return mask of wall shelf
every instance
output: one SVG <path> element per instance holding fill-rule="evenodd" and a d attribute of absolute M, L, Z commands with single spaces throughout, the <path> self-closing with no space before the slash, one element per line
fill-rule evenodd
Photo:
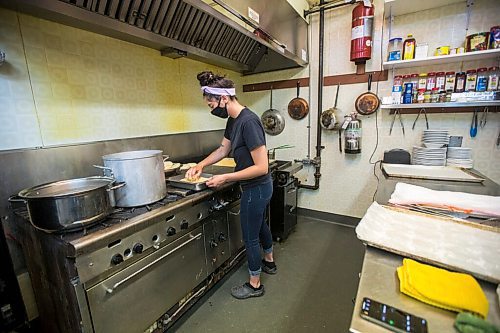
<path fill-rule="evenodd" d="M 436 103 L 425 103 L 405 104 L 401 104 L 381 105 L 380 109 L 387 109 L 391 110 L 389 114 L 394 114 L 394 110 L 399 109 L 401 113 L 406 114 L 415 114 L 419 112 L 422 108 L 425 108 L 427 113 L 461 113 L 472 112 L 477 111 L 482 112 L 484 107 L 489 107 L 491 112 L 497 112 L 497 108 L 500 107 L 500 101 L 480 101 L 476 102 L 458 102 Z"/>
<path fill-rule="evenodd" d="M 397 61 L 383 62 L 383 68 L 386 69 L 405 68 L 414 67 L 457 62 L 470 61 L 489 59 L 500 58 L 500 49 L 490 49 L 492 50 L 479 51 L 457 54 L 441 56 L 434 56 L 425 58 L 409 60 L 401 60 Z"/>
<path fill-rule="evenodd" d="M 385 0 L 384 5 L 385 13 L 385 17 L 402 15 L 435 8 L 458 3 L 463 3 L 465 8 L 465 0 L 417 0 L 419 1 L 411 0 Z"/>

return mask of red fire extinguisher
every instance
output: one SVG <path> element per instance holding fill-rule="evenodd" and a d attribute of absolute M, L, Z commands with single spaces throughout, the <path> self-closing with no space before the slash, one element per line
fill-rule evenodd
<path fill-rule="evenodd" d="M 374 6 L 368 1 L 362 1 L 352 10 L 352 26 L 351 45 L 350 60 L 355 62 L 357 65 L 366 63 L 367 60 L 371 59 L 373 26 L 374 14 Z M 365 6 L 368 2 L 371 6 Z"/>

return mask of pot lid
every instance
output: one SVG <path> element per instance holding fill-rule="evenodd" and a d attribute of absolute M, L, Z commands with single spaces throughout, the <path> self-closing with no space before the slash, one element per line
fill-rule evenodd
<path fill-rule="evenodd" d="M 274 109 L 267 109 L 261 117 L 261 121 L 263 125 L 265 132 L 270 135 L 277 135 L 281 133 L 284 129 L 285 125 L 285 119 L 278 110 Z"/>
<path fill-rule="evenodd" d="M 18 195 L 23 199 L 52 198 L 61 197 L 84 193 L 107 186 L 114 182 L 114 179 L 109 177 L 89 177 L 85 178 L 81 178 L 57 181 L 36 186 L 20 191 Z"/>
<path fill-rule="evenodd" d="M 136 151 L 128 151 L 111 154 L 106 155 L 102 156 L 103 161 L 104 160 L 114 160 L 118 161 L 125 160 L 133 160 L 137 159 L 153 157 L 159 155 L 161 158 L 162 156 L 163 151 L 159 150 L 138 150 Z"/>

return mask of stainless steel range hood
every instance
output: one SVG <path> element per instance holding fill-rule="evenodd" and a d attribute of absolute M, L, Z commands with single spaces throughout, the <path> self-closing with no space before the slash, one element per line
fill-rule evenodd
<path fill-rule="evenodd" d="M 215 65 L 245 74 L 249 74 L 305 66 L 307 61 L 303 51 L 301 57 L 287 49 L 262 39 L 207 4 L 200 0 L 16 0 L 0 0 L 2 6 L 67 25 L 91 31 L 159 50 L 165 55 L 173 58 L 186 57 Z"/>

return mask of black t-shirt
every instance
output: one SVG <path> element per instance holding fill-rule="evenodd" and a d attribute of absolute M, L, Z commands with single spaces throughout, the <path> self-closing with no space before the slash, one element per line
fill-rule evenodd
<path fill-rule="evenodd" d="M 240 113 L 237 118 L 229 118 L 226 124 L 224 135 L 225 138 L 231 141 L 231 153 L 235 160 L 236 164 L 235 171 L 240 171 L 254 165 L 254 163 L 250 152 L 256 148 L 266 144 L 265 136 L 263 127 L 257 115 L 247 108 L 244 108 Z M 271 181 L 271 177 L 269 173 L 252 179 L 242 180 L 239 182 L 244 189 Z"/>

